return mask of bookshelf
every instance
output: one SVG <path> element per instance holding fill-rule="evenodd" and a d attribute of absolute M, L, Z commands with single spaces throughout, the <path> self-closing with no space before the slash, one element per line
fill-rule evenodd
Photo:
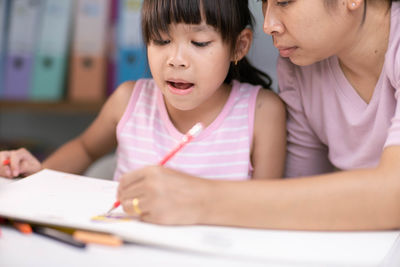
<path fill-rule="evenodd" d="M 0 100 L 0 111 L 6 111 L 10 112 L 18 111 L 43 112 L 65 113 L 68 114 L 84 113 L 89 114 L 97 114 L 100 110 L 104 102 L 69 102 L 65 100 L 58 101 L 54 102 L 38 101 L 32 101 L 30 100 L 24 101 Z"/>

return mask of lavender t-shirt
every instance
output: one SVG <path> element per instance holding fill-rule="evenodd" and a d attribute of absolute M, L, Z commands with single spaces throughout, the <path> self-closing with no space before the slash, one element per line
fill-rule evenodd
<path fill-rule="evenodd" d="M 285 176 L 290 177 L 302 176 L 328 172 L 337 169 L 345 170 L 377 166 L 384 148 L 388 146 L 400 145 L 400 91 L 400 2 L 394 2 L 391 9 L 391 23 L 389 45 L 385 57 L 384 65 L 370 102 L 366 103 L 357 93 L 345 77 L 339 65 L 338 58 L 334 56 L 322 61 L 304 67 L 296 66 L 287 59 L 278 58 L 278 78 L 281 97 L 287 105 L 288 111 L 288 153 Z"/>

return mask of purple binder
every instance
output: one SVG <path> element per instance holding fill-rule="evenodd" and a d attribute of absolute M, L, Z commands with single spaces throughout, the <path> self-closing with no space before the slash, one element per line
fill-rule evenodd
<path fill-rule="evenodd" d="M 31 77 L 33 62 L 32 56 L 28 55 L 11 55 L 6 58 L 5 77 L 5 89 L 3 97 L 7 99 L 22 100 L 27 99 L 29 95 L 29 90 L 31 82 Z"/>

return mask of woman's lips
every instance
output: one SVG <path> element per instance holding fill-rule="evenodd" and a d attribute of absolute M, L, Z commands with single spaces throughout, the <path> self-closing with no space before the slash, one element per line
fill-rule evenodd
<path fill-rule="evenodd" d="M 180 81 L 167 81 L 168 87 L 171 93 L 179 95 L 185 95 L 191 93 L 193 89 L 194 84 L 192 83 Z"/>
<path fill-rule="evenodd" d="M 281 47 L 277 49 L 279 50 L 279 52 L 282 57 L 288 57 L 298 48 L 296 47 Z"/>

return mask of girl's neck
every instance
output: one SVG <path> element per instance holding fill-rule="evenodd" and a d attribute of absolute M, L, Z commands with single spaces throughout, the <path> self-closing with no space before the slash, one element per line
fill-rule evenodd
<path fill-rule="evenodd" d="M 172 123 L 178 131 L 182 133 L 186 133 L 195 123 L 200 122 L 206 127 L 210 125 L 218 116 L 224 107 L 229 97 L 232 87 L 232 86 L 224 83 L 221 86 L 208 100 L 192 110 L 181 110 L 177 109 L 164 100 L 167 112 Z"/>

